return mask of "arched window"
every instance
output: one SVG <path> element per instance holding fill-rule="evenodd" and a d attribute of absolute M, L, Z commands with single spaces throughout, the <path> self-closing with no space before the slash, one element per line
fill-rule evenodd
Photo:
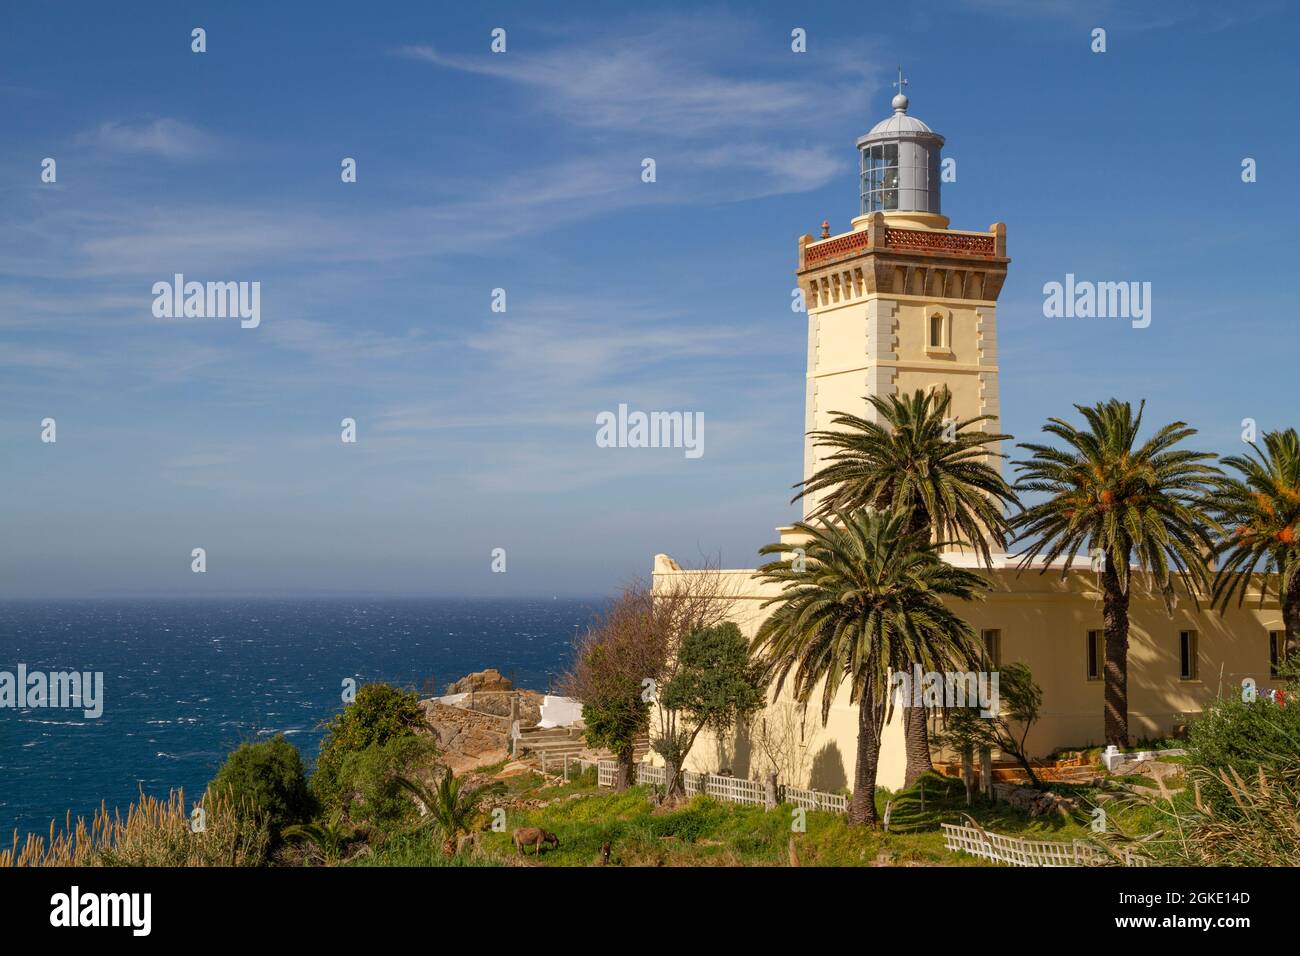
<path fill-rule="evenodd" d="M 944 337 L 944 316 L 940 313 L 936 312 L 930 316 L 929 335 L 929 346 L 932 348 L 941 348 L 945 346 Z"/>

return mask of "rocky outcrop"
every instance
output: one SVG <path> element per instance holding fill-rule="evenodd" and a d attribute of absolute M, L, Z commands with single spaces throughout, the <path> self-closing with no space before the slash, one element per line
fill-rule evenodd
<path fill-rule="evenodd" d="M 493 667 L 466 676 L 449 685 L 447 697 L 462 695 L 455 703 L 444 703 L 438 698 L 421 700 L 429 732 L 436 738 L 443 763 L 458 772 L 504 760 L 509 752 L 511 714 L 516 714 L 521 729 L 532 727 L 539 721 L 543 695 L 532 691 L 515 689 L 513 683 Z"/>
<path fill-rule="evenodd" d="M 426 720 L 437 740 L 440 749 L 472 753 L 481 752 L 503 746 L 508 738 L 508 730 L 503 719 L 493 716 L 476 713 L 454 706 L 445 705 L 435 701 L 422 701 L 421 705 L 425 712 Z"/>
<path fill-rule="evenodd" d="M 1001 783 L 994 783 L 995 798 L 1035 817 L 1055 812 L 1067 816 L 1078 808 L 1077 801 L 1049 791 L 1043 791 Z"/>
<path fill-rule="evenodd" d="M 1113 774 L 1119 776 L 1148 776 L 1156 780 L 1162 781 L 1179 776 L 1185 771 L 1181 765 L 1175 763 L 1153 759 L 1143 760 L 1122 761 L 1114 766 Z"/>
<path fill-rule="evenodd" d="M 521 728 L 530 727 L 536 724 L 540 718 L 540 712 L 543 695 L 528 690 L 512 690 L 510 691 L 476 691 L 460 701 L 457 706 L 488 714 L 507 718 L 511 712 L 511 700 L 517 701 L 518 713 Z"/>
<path fill-rule="evenodd" d="M 514 689 L 513 683 L 494 668 L 488 668 L 483 671 L 472 673 L 451 684 L 447 690 L 447 694 L 474 693 L 482 691 L 509 691 Z"/>
<path fill-rule="evenodd" d="M 457 771 L 504 759 L 507 753 L 508 741 L 507 719 L 473 712 L 459 707 L 446 705 L 433 700 L 424 700 L 420 705 L 424 711 L 427 725 L 436 739 L 443 763 Z"/>

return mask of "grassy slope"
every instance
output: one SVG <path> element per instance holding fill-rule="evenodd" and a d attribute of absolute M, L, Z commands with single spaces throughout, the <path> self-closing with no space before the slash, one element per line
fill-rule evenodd
<path fill-rule="evenodd" d="M 893 799 L 890 833 L 850 827 L 840 815 L 816 812 L 806 813 L 806 832 L 791 834 L 792 808 L 784 806 L 772 812 L 700 797 L 665 812 L 655 808 L 645 787 L 615 794 L 579 783 L 560 788 L 538 788 L 536 778 L 511 781 L 516 796 L 549 799 L 571 792 L 589 795 L 538 809 L 509 811 L 506 833 L 483 832 L 483 853 L 472 859 L 445 860 L 432 839 L 424 835 L 399 838 L 360 864 L 400 866 L 457 865 L 516 865 L 581 866 L 597 864 L 602 842 L 611 842 L 611 862 L 627 865 L 763 866 L 788 864 L 791 835 L 802 866 L 909 865 L 991 865 L 984 861 L 944 850 L 940 822 L 962 823 L 967 812 L 960 782 L 931 776 L 926 782 L 924 810 L 918 787 L 895 795 L 881 793 L 877 799 L 882 814 L 887 800 Z M 1032 819 L 1005 806 L 977 802 L 968 812 L 990 831 L 1039 839 L 1068 840 L 1089 836 L 1086 815 L 1072 821 L 1056 816 Z M 559 836 L 560 846 L 541 855 L 521 857 L 511 843 L 509 831 L 522 826 L 541 826 Z M 1142 828 L 1142 820 L 1131 815 L 1124 821 L 1129 829 Z"/>

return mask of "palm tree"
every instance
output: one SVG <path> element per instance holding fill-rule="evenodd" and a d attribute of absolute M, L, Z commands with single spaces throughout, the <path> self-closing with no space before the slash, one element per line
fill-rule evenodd
<path fill-rule="evenodd" d="M 989 586 L 980 575 L 945 563 L 925 533 L 906 530 L 910 515 L 862 510 L 830 513 L 826 522 L 794 524 L 795 531 L 807 537 L 801 555 L 767 562 L 757 573 L 765 582 L 782 584 L 782 593 L 763 604 L 778 606 L 759 628 L 752 650 L 778 693 L 792 674 L 792 695 L 805 706 L 818 687 L 822 686 L 821 713 L 823 725 L 842 683 L 849 681 L 851 703 L 858 706 L 859 722 L 853 792 L 849 815 L 850 823 L 877 825 L 874 797 L 881 731 L 893 704 L 887 692 L 891 674 L 916 661 L 926 670 L 945 671 L 977 654 L 974 631 L 943 604 L 940 598 L 973 599 Z M 759 553 L 776 554 L 789 551 L 788 544 L 767 544 Z"/>
<path fill-rule="evenodd" d="M 441 780 L 433 787 L 422 781 L 402 776 L 395 777 L 396 783 L 411 793 L 422 809 L 422 824 L 432 826 L 443 838 L 442 852 L 447 856 L 455 856 L 458 837 L 463 833 L 468 833 L 480 809 L 479 805 L 484 797 L 505 792 L 503 784 L 495 783 L 472 789 L 465 789 L 461 779 L 455 777 L 448 767 Z"/>
<path fill-rule="evenodd" d="M 344 825 L 338 815 L 327 822 L 318 821 L 286 827 L 282 832 L 283 838 L 301 840 L 309 844 L 316 856 L 328 865 L 339 862 L 342 858 L 347 846 L 356 836 L 356 830 Z"/>
<path fill-rule="evenodd" d="M 1045 493 L 1048 498 L 1022 511 L 1011 521 L 1021 541 L 1030 541 L 1019 562 L 1022 570 L 1044 555 L 1042 574 L 1064 554 L 1063 578 L 1081 552 L 1091 551 L 1101 559 L 1105 644 L 1105 736 L 1108 743 L 1128 746 L 1127 665 L 1131 561 L 1148 573 L 1172 614 L 1175 574 L 1196 602 L 1196 588 L 1208 586 L 1207 556 L 1212 547 L 1204 498 L 1219 471 L 1204 461 L 1214 455 L 1174 447 L 1197 432 L 1181 421 L 1165 425 L 1142 445 L 1136 448 L 1145 402 L 1140 404 L 1135 415 L 1130 404 L 1113 399 L 1096 406 L 1075 406 L 1088 423 L 1084 430 L 1056 417 L 1049 419 L 1043 430 L 1059 439 L 1065 447 L 1021 443 L 1032 457 L 1017 463 L 1019 491 Z"/>
<path fill-rule="evenodd" d="M 795 500 L 822 490 L 830 492 L 808 518 L 839 510 L 862 508 L 888 509 L 909 516 L 907 530 L 972 546 L 987 568 L 991 565 L 991 547 L 1004 550 L 1009 529 L 1003 512 L 1006 505 L 1019 503 L 1015 492 L 989 460 L 1005 457 L 992 449 L 991 444 L 1013 436 L 982 431 L 979 426 L 996 418 L 989 414 L 959 421 L 950 417 L 952 396 L 946 386 L 930 394 L 919 389 L 909 396 L 866 396 L 877 421 L 841 412 L 833 413 L 832 430 L 811 433 L 818 446 L 836 449 L 824 466 L 802 484 Z M 932 768 L 925 707 L 904 707 L 904 726 L 907 764 L 905 782 L 909 786 Z"/>
<path fill-rule="evenodd" d="M 1224 477 L 1207 500 L 1210 512 L 1228 532 L 1222 536 L 1215 550 L 1216 557 L 1227 555 L 1214 579 L 1213 603 L 1224 608 L 1236 595 L 1238 606 L 1242 605 L 1253 572 L 1264 572 L 1260 587 L 1261 605 L 1269 590 L 1269 575 L 1276 575 L 1285 629 L 1285 656 L 1293 661 L 1300 652 L 1300 439 L 1294 429 L 1264 434 L 1265 454 L 1253 446 L 1248 456 L 1227 456 L 1221 461 L 1237 471 L 1242 478 Z"/>

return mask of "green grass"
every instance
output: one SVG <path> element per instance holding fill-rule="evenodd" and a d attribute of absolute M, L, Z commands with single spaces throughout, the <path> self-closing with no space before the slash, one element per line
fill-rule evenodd
<path fill-rule="evenodd" d="M 807 832 L 792 833 L 793 807 L 783 805 L 775 810 L 725 803 L 701 796 L 666 811 L 654 807 L 646 787 L 618 793 L 583 788 L 583 782 L 528 791 L 521 782 L 519 793 L 548 799 L 570 793 L 587 793 L 583 799 L 564 800 L 536 810 L 508 810 L 505 832 L 482 832 L 482 854 L 450 861 L 442 856 L 439 843 L 428 836 L 396 838 L 374 856 L 354 861 L 359 865 L 417 866 L 472 865 L 588 866 L 598 864 L 602 842 L 611 843 L 611 863 L 630 866 L 788 866 L 791 836 L 802 866 L 915 865 L 981 866 L 989 863 L 944 849 L 941 822 L 965 823 L 968 814 L 990 831 L 1036 839 L 1067 840 L 1090 837 L 1089 814 L 1096 791 L 1091 788 L 1057 786 L 1057 791 L 1081 798 L 1081 811 L 1070 820 L 1057 814 L 1031 818 L 1003 804 L 991 805 L 978 796 L 968 809 L 960 781 L 935 775 L 926 778 L 923 807 L 920 786 L 896 794 L 878 793 L 879 812 L 892 800 L 890 833 L 849 826 L 842 815 L 809 811 L 804 817 Z M 511 842 L 511 831 L 522 826 L 540 826 L 558 835 L 560 845 L 535 857 L 531 850 L 521 856 Z M 1114 823 L 1131 833 L 1150 829 L 1149 812 L 1115 800 L 1106 807 Z"/>
<path fill-rule="evenodd" d="M 492 866 L 499 865 L 495 860 L 464 854 L 448 858 L 441 853 L 441 840 L 434 837 L 429 830 L 417 830 L 391 838 L 378 853 L 354 858 L 346 865 L 357 866 L 414 867 L 455 867 L 460 866 L 469 867 Z"/>
<path fill-rule="evenodd" d="M 809 811 L 804 818 L 806 833 L 792 833 L 793 809 L 786 805 L 771 812 L 699 797 L 669 811 L 656 811 L 645 788 L 635 788 L 621 794 L 605 794 L 521 814 L 510 826 L 542 826 L 558 835 L 561 847 L 526 861 L 553 866 L 583 866 L 597 863 L 602 842 L 611 842 L 611 863 L 638 866 L 768 866 L 788 864 L 788 842 L 793 835 L 802 865 L 860 865 L 873 863 L 889 839 L 886 835 L 849 827 L 839 815 Z M 485 834 L 484 846 L 487 853 L 518 856 L 507 834 Z M 932 846 L 920 855 L 928 862 L 941 861 Z"/>

